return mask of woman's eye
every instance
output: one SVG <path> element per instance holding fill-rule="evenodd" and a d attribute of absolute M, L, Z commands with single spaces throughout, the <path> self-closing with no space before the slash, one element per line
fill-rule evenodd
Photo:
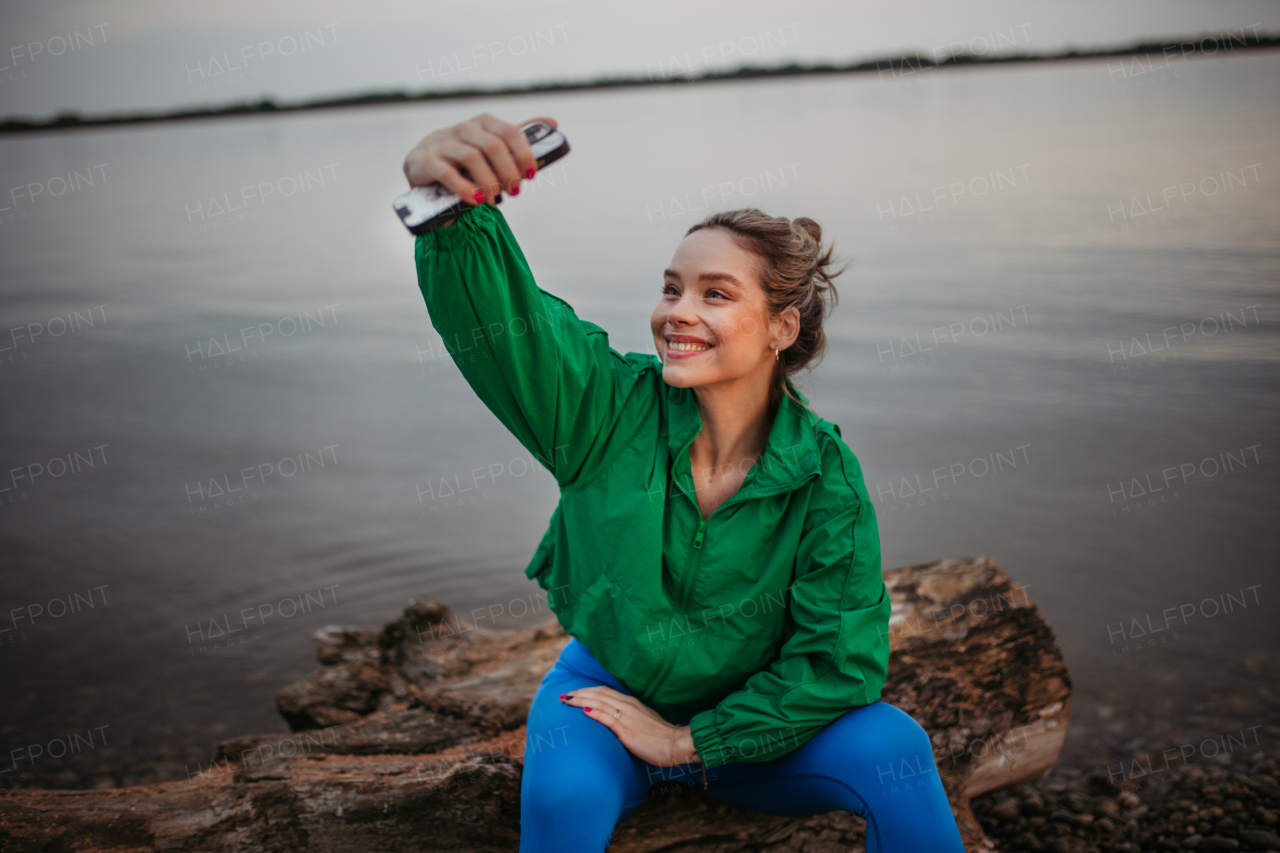
<path fill-rule="evenodd" d="M 722 297 L 727 298 L 727 296 L 722 292 L 718 290 L 710 290 L 707 295 L 716 294 Z"/>

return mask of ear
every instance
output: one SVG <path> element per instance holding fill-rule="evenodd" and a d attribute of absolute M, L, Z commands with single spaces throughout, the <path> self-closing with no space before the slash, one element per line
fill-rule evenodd
<path fill-rule="evenodd" d="M 785 349 L 793 345 L 798 337 L 800 322 L 799 308 L 793 306 L 782 314 L 779 323 L 777 334 L 777 345 L 779 349 Z"/>

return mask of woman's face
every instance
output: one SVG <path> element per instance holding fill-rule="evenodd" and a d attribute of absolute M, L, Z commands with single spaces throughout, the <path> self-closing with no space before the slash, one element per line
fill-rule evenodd
<path fill-rule="evenodd" d="M 664 276 L 662 293 L 650 321 L 656 349 L 663 364 L 663 380 L 676 387 L 692 387 L 728 382 L 748 376 L 772 376 L 775 344 L 782 350 L 794 342 L 798 329 L 798 311 L 793 308 L 778 320 L 768 317 L 766 298 L 756 272 L 757 256 L 739 247 L 725 229 L 706 227 L 682 239 Z"/>

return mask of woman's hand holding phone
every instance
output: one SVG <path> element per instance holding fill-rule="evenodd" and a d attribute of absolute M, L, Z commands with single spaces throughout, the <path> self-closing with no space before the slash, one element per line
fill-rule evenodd
<path fill-rule="evenodd" d="M 522 179 L 532 179 L 536 171 L 536 161 L 530 145 L 520 127 L 539 119 L 557 128 L 555 118 L 537 117 L 515 125 L 506 123 L 487 112 L 476 117 L 430 133 L 409 152 L 404 161 L 404 172 L 411 188 L 437 182 L 473 206 L 485 202 L 495 204 L 502 191 L 518 196 Z"/>

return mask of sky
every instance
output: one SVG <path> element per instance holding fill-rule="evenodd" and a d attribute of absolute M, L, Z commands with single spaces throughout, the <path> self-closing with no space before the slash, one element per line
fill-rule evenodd
<path fill-rule="evenodd" d="M 665 0 L 649 3 L 578 0 L 536 3 L 507 0 L 336 2 L 332 0 L 223 0 L 195 3 L 166 0 L 15 0 L 0 9 L 0 115 L 42 117 L 68 110 L 95 113 L 159 109 L 270 98 L 288 101 L 389 89 L 423 90 L 588 78 L 611 74 L 663 76 L 728 69 L 744 64 L 863 60 L 914 52 L 941 57 L 960 48 L 979 54 L 1027 50 L 1046 51 L 1224 31 L 1280 32 L 1280 2 L 1171 0 L 1071 0 L 1067 2 L 976 0 L 884 0 L 840 3 L 823 0 Z"/>

